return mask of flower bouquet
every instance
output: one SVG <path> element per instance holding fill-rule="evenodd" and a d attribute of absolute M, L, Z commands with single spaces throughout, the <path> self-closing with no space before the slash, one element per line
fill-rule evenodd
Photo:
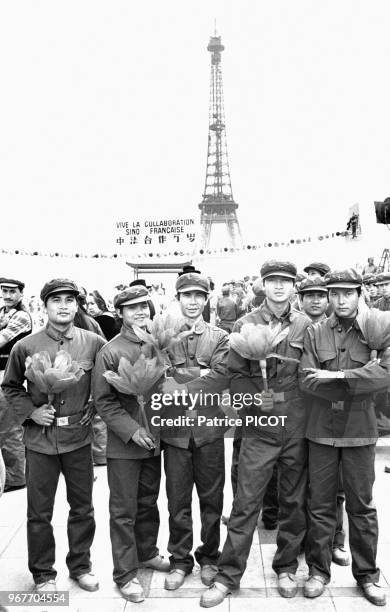
<path fill-rule="evenodd" d="M 186 320 L 183 318 L 179 318 L 169 315 L 163 316 L 159 315 L 154 317 L 153 321 L 149 321 L 147 325 L 147 331 L 139 327 L 134 325 L 133 329 L 138 338 L 146 344 L 153 346 L 160 359 L 170 367 L 171 363 L 169 356 L 169 349 L 171 349 L 183 339 L 188 336 L 194 333 L 195 325 L 190 329 L 186 329 Z"/>
<path fill-rule="evenodd" d="M 248 323 L 244 323 L 239 333 L 235 332 L 230 334 L 229 340 L 231 348 L 237 352 L 242 357 L 246 359 L 259 361 L 265 393 L 269 391 L 266 370 L 266 360 L 269 356 L 292 362 L 299 363 L 299 360 L 281 355 L 271 350 L 282 341 L 288 334 L 290 328 L 287 327 L 282 330 L 280 322 L 276 326 Z"/>
<path fill-rule="evenodd" d="M 71 357 L 67 351 L 61 350 L 56 353 L 53 364 L 48 351 L 41 351 L 26 358 L 25 366 L 26 368 L 25 375 L 28 380 L 37 386 L 40 391 L 48 395 L 48 404 L 52 406 L 55 395 L 76 384 L 84 374 L 81 363 L 73 361 Z M 43 426 L 42 433 L 45 433 L 47 427 Z"/>
<path fill-rule="evenodd" d="M 172 370 L 167 374 L 173 376 L 176 382 L 180 383 L 184 383 L 194 379 L 200 375 L 200 371 L 199 367 L 183 368 L 173 368 L 169 354 L 169 352 L 174 350 L 175 345 L 179 343 L 185 338 L 196 333 L 196 322 L 189 330 L 187 327 L 187 322 L 183 317 L 179 318 L 168 314 L 164 316 L 158 316 L 148 323 L 147 329 L 149 333 L 138 327 L 133 326 L 134 331 L 140 340 L 146 343 L 145 344 L 153 346 L 156 353 L 163 363 L 167 365 L 167 370 Z"/>
<path fill-rule="evenodd" d="M 135 395 L 139 406 L 141 423 L 148 433 L 150 433 L 150 429 L 146 418 L 145 407 L 146 402 L 145 398 L 148 392 L 164 373 L 168 366 L 157 356 L 149 359 L 142 352 L 134 364 L 124 357 L 120 357 L 118 372 L 107 370 L 103 374 L 109 384 L 121 393 L 129 395 Z"/>

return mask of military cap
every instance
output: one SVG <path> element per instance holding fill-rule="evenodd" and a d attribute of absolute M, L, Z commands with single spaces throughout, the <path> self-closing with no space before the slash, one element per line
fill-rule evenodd
<path fill-rule="evenodd" d="M 374 282 L 375 285 L 379 285 L 386 284 L 390 282 L 390 272 L 383 272 L 379 274 L 378 274 L 375 279 Z"/>
<path fill-rule="evenodd" d="M 362 283 L 362 276 L 353 268 L 342 270 L 335 270 L 326 274 L 324 278 L 327 288 L 356 288 L 361 287 Z"/>
<path fill-rule="evenodd" d="M 261 276 L 263 280 L 271 276 L 276 276 L 285 277 L 290 279 L 295 280 L 297 273 L 297 267 L 292 263 L 287 261 L 267 260 L 262 266 L 260 272 Z"/>
<path fill-rule="evenodd" d="M 147 302 L 149 298 L 148 290 L 144 286 L 140 285 L 136 285 L 126 289 L 122 291 L 114 297 L 113 304 L 115 308 L 119 308 L 123 306 L 136 304 L 143 302 Z"/>
<path fill-rule="evenodd" d="M 181 292 L 194 291 L 202 291 L 207 294 L 209 293 L 210 287 L 208 279 L 200 274 L 191 272 L 191 273 L 184 274 L 179 277 L 176 282 L 176 290 L 179 294 Z"/>
<path fill-rule="evenodd" d="M 322 276 L 330 272 L 330 268 L 327 264 L 320 262 L 314 262 L 304 267 L 304 272 L 308 273 L 309 270 L 314 270 L 316 271 Z"/>
<path fill-rule="evenodd" d="M 145 279 L 136 279 L 129 283 L 129 287 L 138 286 L 142 286 L 147 288 L 147 289 L 151 287 L 147 285 Z"/>
<path fill-rule="evenodd" d="M 25 287 L 25 283 L 16 279 L 7 278 L 1 277 L 0 280 L 0 287 L 15 288 L 19 288 L 20 292 L 21 290 L 22 292 Z"/>
<path fill-rule="evenodd" d="M 301 294 L 309 292 L 323 292 L 327 294 L 328 291 L 325 280 L 319 276 L 310 278 L 306 278 L 300 282 L 297 288 L 298 293 Z"/>
<path fill-rule="evenodd" d="M 190 273 L 194 273 L 199 274 L 201 273 L 199 269 L 198 271 L 193 265 L 184 265 L 182 269 L 178 274 L 179 277 L 185 274 Z"/>
<path fill-rule="evenodd" d="M 369 285 L 374 284 L 375 280 L 375 278 L 374 274 L 368 273 L 367 273 L 363 275 L 363 284 L 365 285 Z"/>
<path fill-rule="evenodd" d="M 49 296 L 56 293 L 60 293 L 64 292 L 73 294 L 77 297 L 80 293 L 79 289 L 76 283 L 69 279 L 63 279 L 53 279 L 45 284 L 42 289 L 40 295 L 41 299 L 45 304 Z"/>

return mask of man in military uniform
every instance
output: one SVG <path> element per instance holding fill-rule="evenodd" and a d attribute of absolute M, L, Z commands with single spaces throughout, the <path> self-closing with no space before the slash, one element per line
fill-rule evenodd
<path fill-rule="evenodd" d="M 327 319 L 326 313 L 329 304 L 328 297 L 328 289 L 324 278 L 319 276 L 313 276 L 304 280 L 299 284 L 298 291 L 300 298 L 303 312 L 309 316 L 313 323 L 319 323 Z M 349 556 L 344 547 L 345 541 L 345 533 L 343 527 L 343 508 L 345 497 L 343 490 L 341 475 L 340 478 L 339 488 L 337 494 L 337 515 L 335 531 L 332 547 L 332 561 L 337 564 L 342 566 L 349 565 L 350 561 Z M 309 404 L 307 409 L 311 410 Z"/>
<path fill-rule="evenodd" d="M 31 317 L 22 302 L 25 284 L 19 280 L 2 278 L 0 284 L 4 305 L 0 310 L 0 385 L 4 377 L 4 373 L 11 350 L 15 343 L 32 332 L 32 322 Z M 25 449 L 22 439 L 23 435 L 22 426 L 12 422 L 11 413 L 7 414 L 8 410 L 7 403 L 0 389 L 0 447 L 6 468 L 6 480 L 4 492 L 25 488 Z"/>
<path fill-rule="evenodd" d="M 266 393 L 258 361 L 243 358 L 231 348 L 229 352 L 228 364 L 231 377 L 230 393 L 262 394 L 262 402 L 260 406 L 255 401 L 245 409 L 248 415 L 262 417 L 274 416 L 273 424 L 254 425 L 250 424 L 244 428 L 239 460 L 237 492 L 228 524 L 227 538 L 218 565 L 218 572 L 214 584 L 202 595 L 200 606 L 211 607 L 220 603 L 230 591 L 238 588 L 245 569 L 265 490 L 277 463 L 279 474 L 279 527 L 277 535 L 277 549 L 272 566 L 278 577 L 278 590 L 283 597 L 293 597 L 297 592 L 295 576 L 298 565 L 297 560 L 306 530 L 306 518 L 305 497 L 307 485 L 307 446 L 304 437 L 305 414 L 302 397 L 298 384 L 298 364 L 302 354 L 304 333 L 311 321 L 306 315 L 292 308 L 289 299 L 295 280 L 297 271 L 295 265 L 289 262 L 271 260 L 264 263 L 261 269 L 266 298 L 261 306 L 240 319 L 233 330 L 239 332 L 243 324 L 248 323 L 273 326 L 277 324 L 288 331 L 287 336 L 272 350 L 294 361 L 286 361 L 273 357 L 267 358 L 267 376 L 270 392 Z M 283 426 L 281 417 L 287 415 Z"/>
<path fill-rule="evenodd" d="M 324 281 L 323 278 L 317 275 L 305 279 L 300 282 L 297 288 L 297 292 L 300 298 L 301 306 L 302 311 L 310 318 L 313 323 L 317 323 L 326 319 L 326 311 L 328 307 L 328 290 Z"/>
<path fill-rule="evenodd" d="M 390 272 L 384 272 L 376 276 L 375 284 L 381 291 L 381 296 L 378 300 L 373 303 L 373 307 L 378 309 L 382 311 L 390 311 Z"/>
<path fill-rule="evenodd" d="M 376 275 L 371 273 L 363 274 L 363 288 L 365 293 L 364 298 L 366 303 L 371 309 L 379 299 L 378 290 L 376 283 Z"/>
<path fill-rule="evenodd" d="M 388 386 L 390 366 L 389 349 L 384 350 L 379 359 L 371 360 L 369 344 L 370 338 L 364 338 L 356 318 L 362 281 L 361 276 L 353 269 L 330 272 L 325 278 L 334 312 L 327 320 L 308 329 L 305 336 L 304 351 L 301 363 L 303 378 L 302 387 L 311 397 L 306 433 L 309 442 L 309 481 L 310 485 L 309 512 L 309 524 L 306 548 L 306 558 L 309 568 L 310 576 L 304 587 L 304 596 L 313 598 L 321 595 L 330 578 L 330 568 L 334 527 L 336 519 L 336 496 L 338 488 L 340 465 L 343 480 L 349 524 L 349 541 L 352 557 L 352 572 L 367 599 L 377 605 L 385 605 L 385 596 L 378 584 L 379 572 L 376 562 L 378 531 L 377 514 L 372 502 L 372 489 L 374 481 L 375 444 L 377 439 L 377 427 L 373 401 L 374 392 L 382 390 Z"/>
<path fill-rule="evenodd" d="M 308 276 L 309 278 L 312 277 L 318 276 L 323 277 L 329 272 L 330 272 L 330 268 L 327 264 L 320 262 L 314 262 L 304 267 L 304 271 Z"/>
<path fill-rule="evenodd" d="M 184 318 L 191 333 L 170 350 L 170 357 L 177 374 L 188 372 L 187 382 L 179 383 L 172 378 L 166 380 L 162 388 L 163 393 L 171 394 L 178 391 L 197 399 L 193 410 L 187 410 L 184 404 L 177 402 L 173 407 L 172 416 L 193 415 L 194 421 L 188 427 L 162 428 L 161 437 L 164 443 L 164 461 L 168 502 L 170 535 L 167 549 L 170 553 L 171 571 L 165 581 L 165 589 L 174 591 L 183 584 L 186 575 L 192 572 L 194 560 L 191 554 L 193 539 L 191 511 L 193 487 L 195 483 L 199 499 L 201 518 L 201 545 L 195 550 L 195 558 L 201 567 L 201 579 L 204 584 L 210 585 L 216 573 L 216 564 L 219 556 L 220 524 L 223 506 L 223 491 L 225 475 L 224 454 L 224 433 L 228 427 L 214 425 L 196 425 L 198 418 L 205 416 L 209 418 L 225 417 L 217 399 L 206 402 L 198 398 L 208 393 L 217 396 L 229 386 L 227 371 L 228 337 L 226 332 L 205 322 L 202 315 L 209 293 L 209 280 L 196 272 L 181 275 L 176 283 L 177 298 Z"/>
<path fill-rule="evenodd" d="M 136 284 L 115 296 L 114 305 L 122 321 L 121 332 L 100 351 L 97 360 L 94 379 L 94 397 L 96 409 L 108 428 L 107 455 L 107 471 L 110 494 L 109 502 L 110 516 L 110 533 L 114 566 L 113 577 L 123 597 L 133 602 L 144 601 L 144 593 L 137 577 L 138 568 L 147 567 L 160 571 L 168 571 L 170 564 L 159 555 L 157 541 L 160 521 L 157 501 L 160 485 L 161 467 L 159 431 L 150 424 L 151 410 L 149 401 L 145 409 L 148 421 L 148 430 L 142 420 L 136 396 L 117 391 L 102 374 L 107 371 L 117 372 L 122 356 L 134 364 L 142 353 L 149 358 L 155 356 L 150 346 L 142 342 L 134 331 L 134 325 L 145 329 L 150 313 L 148 304 L 149 296 L 147 288 Z"/>
<path fill-rule="evenodd" d="M 92 429 L 90 425 L 94 413 L 87 404 L 90 396 L 91 371 L 98 351 L 104 343 L 103 339 L 95 333 L 75 327 L 73 323 L 77 310 L 78 287 L 73 281 L 66 279 L 53 279 L 44 285 L 40 294 L 48 316 L 48 322 L 45 328 L 17 342 L 12 349 L 3 381 L 2 388 L 15 416 L 16 422 L 24 425 L 24 441 L 26 448 L 27 517 L 28 564 L 38 591 L 56 591 L 55 544 L 51 522 L 56 492 L 60 473 L 64 475 L 69 506 L 68 529 L 69 550 L 66 560 L 70 575 L 84 590 L 95 591 L 100 585 L 91 570 L 90 551 L 95 531 L 94 511 L 92 503 L 93 470 L 91 449 Z M 41 392 L 35 383 L 27 380 L 27 391 L 25 385 L 26 358 L 42 351 L 48 351 L 52 363 L 59 350 L 67 351 L 71 358 L 79 363 L 84 373 L 74 385 L 55 395 L 51 406 L 48 402 L 47 394 Z"/>

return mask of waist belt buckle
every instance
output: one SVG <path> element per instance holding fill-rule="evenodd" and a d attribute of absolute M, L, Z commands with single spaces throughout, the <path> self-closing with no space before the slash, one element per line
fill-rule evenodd
<path fill-rule="evenodd" d="M 285 393 L 283 392 L 275 392 L 273 396 L 274 403 L 281 403 L 285 401 Z"/>
<path fill-rule="evenodd" d="M 344 401 L 338 401 L 336 402 L 332 402 L 332 411 L 336 412 L 340 412 L 344 410 Z"/>
<path fill-rule="evenodd" d="M 56 422 L 57 426 L 62 427 L 60 426 L 65 426 L 69 424 L 69 418 L 67 415 L 66 417 L 62 417 L 56 418 Z"/>

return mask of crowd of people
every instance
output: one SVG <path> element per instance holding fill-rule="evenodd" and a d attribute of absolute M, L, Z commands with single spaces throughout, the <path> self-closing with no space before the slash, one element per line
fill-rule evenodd
<path fill-rule="evenodd" d="M 349 566 L 352 556 L 352 572 L 365 597 L 376 606 L 386 604 L 376 561 L 378 522 L 372 494 L 378 424 L 388 421 L 388 388 L 390 384 L 390 314 L 390 272 L 379 272 L 370 257 L 361 275 L 356 269 L 331 270 L 324 262 L 311 262 L 299 274 L 293 262 L 270 260 L 261 265 L 260 275 L 224 282 L 218 295 L 212 280 L 191 265 L 180 271 L 171 300 L 161 288 L 138 279 L 119 287 L 111 303 L 96 290 L 87 291 L 68 278 L 46 281 L 39 296 L 24 301 L 25 283 L 17 279 L 0 278 L 3 305 L 0 311 L 0 459 L 0 479 L 5 493 L 27 486 L 27 520 L 28 566 L 38 592 L 56 591 L 55 544 L 51 522 L 59 474 L 65 478 L 69 507 L 67 568 L 81 589 L 96 591 L 100 585 L 92 569 L 90 550 L 96 530 L 92 500 L 93 464 L 107 464 L 113 579 L 125 599 L 142 602 L 145 594 L 136 574 L 141 566 L 166 573 L 165 590 L 179 589 L 197 562 L 203 584 L 208 587 L 199 601 L 204 608 L 217 605 L 241 584 L 259 515 L 266 529 L 277 529 L 277 548 L 273 561 L 281 597 L 296 596 L 298 556 L 304 552 L 310 575 L 303 589 L 307 598 L 320 597 L 331 577 L 331 563 Z M 157 547 L 159 527 L 158 499 L 163 456 L 169 516 L 169 560 L 163 559 Z M 222 517 L 225 476 L 225 435 L 235 425 L 231 477 L 234 499 L 230 517 Z M 201 543 L 193 552 L 192 499 L 194 485 L 198 496 L 201 520 Z M 344 500 L 348 518 L 350 556 L 346 549 L 343 527 Z M 258 329 L 275 339 L 261 354 Z M 225 522 L 228 534 L 220 551 L 220 524 Z"/>

